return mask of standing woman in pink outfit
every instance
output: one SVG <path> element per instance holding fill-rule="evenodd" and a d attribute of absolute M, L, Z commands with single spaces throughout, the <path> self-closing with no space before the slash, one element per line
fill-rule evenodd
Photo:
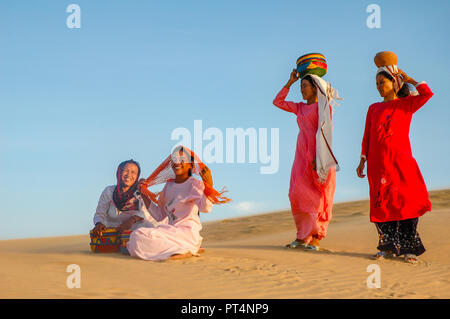
<path fill-rule="evenodd" d="M 319 250 L 319 241 L 327 235 L 327 228 L 332 216 L 332 210 L 336 181 L 336 168 L 337 162 L 331 150 L 332 108 L 335 99 L 340 99 L 337 93 L 330 84 L 314 74 L 305 74 L 301 80 L 301 92 L 305 102 L 296 103 L 285 100 L 290 88 L 299 78 L 298 68 L 290 73 L 290 79 L 273 100 L 274 105 L 283 110 L 295 114 L 300 131 L 298 135 L 294 161 L 291 172 L 289 194 L 292 212 L 297 230 L 296 239 L 285 247 L 294 248 L 300 247 L 309 250 Z"/>

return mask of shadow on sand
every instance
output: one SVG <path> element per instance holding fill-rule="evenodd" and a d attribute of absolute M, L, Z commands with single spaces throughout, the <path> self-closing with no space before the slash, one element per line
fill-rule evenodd
<path fill-rule="evenodd" d="M 322 249 L 318 251 L 313 251 L 307 250 L 300 248 L 291 249 L 283 246 L 269 245 L 222 245 L 208 245 L 207 249 L 208 248 L 223 249 L 252 249 L 267 250 L 282 251 L 297 252 L 313 254 L 326 255 L 332 255 L 343 256 L 347 257 L 368 259 L 372 260 L 373 254 L 365 253 L 352 252 L 338 251 L 334 251 L 326 249 Z"/>

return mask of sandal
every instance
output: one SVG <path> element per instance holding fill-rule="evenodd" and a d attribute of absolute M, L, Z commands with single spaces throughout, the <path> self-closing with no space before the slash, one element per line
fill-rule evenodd
<path fill-rule="evenodd" d="M 393 253 L 389 251 L 380 251 L 371 257 L 376 260 L 382 260 L 384 259 L 393 257 Z"/>
<path fill-rule="evenodd" d="M 313 239 L 310 243 L 306 245 L 305 250 L 314 251 L 319 251 L 320 249 L 319 243 L 319 239 L 315 238 L 313 238 Z"/>
<path fill-rule="evenodd" d="M 319 251 L 320 249 L 320 247 L 319 246 L 307 244 L 305 247 L 305 250 L 314 251 Z"/>
<path fill-rule="evenodd" d="M 418 257 L 414 254 L 405 254 L 404 258 L 406 263 L 417 264 L 418 262 Z"/>
<path fill-rule="evenodd" d="M 307 244 L 303 241 L 297 239 L 295 240 L 289 244 L 288 243 L 285 247 L 293 249 L 298 248 L 306 248 Z"/>

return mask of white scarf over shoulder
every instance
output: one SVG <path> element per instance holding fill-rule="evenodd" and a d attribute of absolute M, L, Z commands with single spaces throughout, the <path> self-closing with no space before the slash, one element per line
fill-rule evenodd
<path fill-rule="evenodd" d="M 318 129 L 316 135 L 316 170 L 319 177 L 319 181 L 324 184 L 327 180 L 329 171 L 331 167 L 335 166 L 337 171 L 339 171 L 339 165 L 332 151 L 332 119 L 331 114 L 334 110 L 335 106 L 339 105 L 335 100 L 343 100 L 343 98 L 339 97 L 338 91 L 333 88 L 330 83 L 324 80 L 318 76 L 313 74 L 310 74 L 314 81 L 317 87 L 318 103 Z"/>

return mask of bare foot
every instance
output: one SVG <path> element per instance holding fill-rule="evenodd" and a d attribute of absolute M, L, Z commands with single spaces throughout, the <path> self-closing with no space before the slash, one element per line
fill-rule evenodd
<path fill-rule="evenodd" d="M 193 257 L 193 254 L 189 252 L 185 254 L 175 254 L 169 257 L 170 260 L 181 259 L 192 257 Z"/>

